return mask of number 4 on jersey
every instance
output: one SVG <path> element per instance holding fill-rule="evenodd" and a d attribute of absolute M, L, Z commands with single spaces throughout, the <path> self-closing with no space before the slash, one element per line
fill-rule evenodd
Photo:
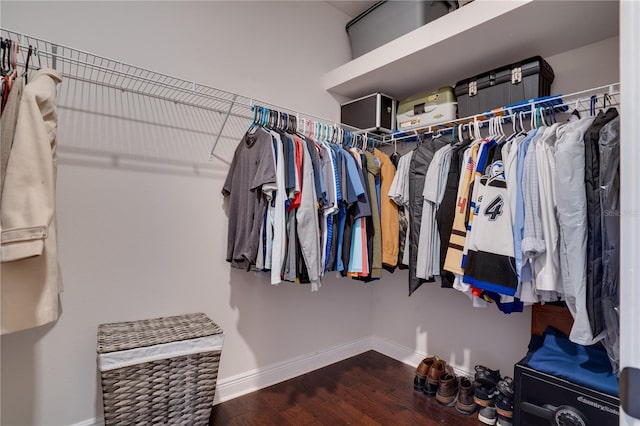
<path fill-rule="evenodd" d="M 483 212 L 485 216 L 489 216 L 488 221 L 494 221 L 503 214 L 504 199 L 503 199 L 502 195 L 497 195 L 487 206 Z"/>

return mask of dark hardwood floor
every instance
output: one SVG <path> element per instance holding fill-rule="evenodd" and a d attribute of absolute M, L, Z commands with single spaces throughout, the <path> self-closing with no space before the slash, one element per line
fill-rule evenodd
<path fill-rule="evenodd" d="M 374 351 L 364 353 L 301 376 L 214 406 L 210 425 L 340 425 L 344 424 L 367 425 L 442 425 L 452 426 L 480 425 L 476 415 L 470 416 L 461 415 L 454 408 L 440 405 L 435 399 L 413 390 L 413 380 L 415 368 Z"/>

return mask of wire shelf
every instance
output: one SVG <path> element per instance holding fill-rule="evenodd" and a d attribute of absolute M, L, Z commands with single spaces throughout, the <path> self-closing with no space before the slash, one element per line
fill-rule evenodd
<path fill-rule="evenodd" d="M 253 118 L 252 108 L 256 105 L 267 107 L 295 116 L 299 124 L 310 121 L 321 123 L 328 126 L 355 131 L 359 129 L 309 114 L 299 112 L 267 102 L 257 100 L 247 96 L 227 91 L 122 62 L 11 30 L 0 28 L 1 36 L 19 43 L 18 66 L 25 67 L 30 46 L 34 49 L 29 65 L 30 69 L 52 68 L 59 72 L 62 76 L 79 82 L 93 84 L 120 91 L 217 113 L 222 117 L 219 127 L 215 132 L 210 158 L 214 158 L 214 151 L 224 132 L 227 124 L 234 119 L 241 120 L 244 127 L 248 126 Z"/>
<path fill-rule="evenodd" d="M 606 85 L 564 95 L 555 95 L 542 98 L 538 98 L 511 105 L 498 108 L 489 111 L 436 124 L 422 126 L 408 130 L 400 130 L 392 134 L 385 136 L 383 143 L 405 142 L 409 141 L 413 142 L 418 135 L 429 135 L 438 133 L 451 132 L 470 123 L 477 123 L 480 128 L 487 125 L 491 119 L 502 117 L 507 123 L 520 114 L 531 116 L 536 108 L 552 108 L 554 112 L 565 112 L 570 109 L 582 112 L 589 111 L 592 98 L 596 101 L 596 107 L 616 106 L 620 104 L 620 82 Z"/>
<path fill-rule="evenodd" d="M 214 152 L 220 140 L 233 140 L 237 142 L 242 136 L 242 128 L 246 128 L 253 119 L 252 108 L 258 105 L 296 116 L 299 131 L 306 132 L 308 122 L 320 123 L 326 127 L 349 130 L 357 134 L 364 134 L 363 130 L 312 115 L 302 113 L 267 102 L 259 101 L 249 97 L 136 66 L 7 29 L 0 29 L 3 37 L 19 42 L 18 65 L 24 67 L 30 45 L 34 48 L 30 64 L 31 68 L 53 68 L 65 77 L 79 82 L 98 85 L 108 89 L 142 96 L 214 113 L 216 117 L 210 119 L 212 128 L 206 131 L 213 140 L 209 158 L 217 157 Z M 478 122 L 480 127 L 487 124 L 492 117 L 513 117 L 514 111 L 523 111 L 529 115 L 533 107 L 552 106 L 557 110 L 575 105 L 575 109 L 587 111 L 591 96 L 607 94 L 610 104 L 619 105 L 619 82 L 608 85 L 570 94 L 531 100 L 515 106 L 509 106 L 447 122 L 397 132 L 389 135 L 365 134 L 376 139 L 376 143 L 391 144 L 401 141 L 414 140 L 418 135 L 452 131 L 461 125 L 471 122 Z"/>

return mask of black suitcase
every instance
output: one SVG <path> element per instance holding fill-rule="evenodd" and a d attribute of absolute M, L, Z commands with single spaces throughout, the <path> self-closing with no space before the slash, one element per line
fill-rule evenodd
<path fill-rule="evenodd" d="M 514 406 L 514 426 L 541 426 L 556 425 L 617 426 L 619 422 L 619 398 L 566 380 L 531 368 L 521 362 L 515 365 L 514 384 L 515 391 Z"/>
<path fill-rule="evenodd" d="M 458 82 L 454 88 L 458 103 L 458 111 L 460 118 L 486 112 L 496 108 L 539 97 L 551 95 L 551 85 L 554 79 L 554 73 L 550 65 L 540 56 L 531 58 L 478 75 Z"/>
<path fill-rule="evenodd" d="M 341 104 L 341 123 L 375 133 L 391 133 L 395 130 L 396 122 L 396 99 L 378 92 L 370 95 Z"/>

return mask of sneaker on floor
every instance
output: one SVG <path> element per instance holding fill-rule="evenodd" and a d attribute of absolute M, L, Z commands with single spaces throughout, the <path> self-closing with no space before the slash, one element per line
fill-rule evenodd
<path fill-rule="evenodd" d="M 425 385 L 423 391 L 427 396 L 435 396 L 439 385 L 439 379 L 442 374 L 446 373 L 446 362 L 443 360 L 437 359 L 431 366 L 428 371 Z"/>
<path fill-rule="evenodd" d="M 513 379 L 509 377 L 505 377 L 504 379 L 499 382 L 497 386 L 498 394 L 495 401 L 496 405 L 496 409 L 499 416 L 510 420 L 513 416 L 513 404 L 514 394 L 513 383 Z"/>
<path fill-rule="evenodd" d="M 486 387 L 495 387 L 501 379 L 500 372 L 499 370 L 492 370 L 484 366 L 480 365 L 475 365 L 475 381 Z"/>
<path fill-rule="evenodd" d="M 495 399 L 498 394 L 497 388 L 493 387 L 486 387 L 477 383 L 475 387 L 474 394 L 474 401 L 478 406 L 482 407 L 486 407 L 494 403 Z"/>
<path fill-rule="evenodd" d="M 513 425 L 512 420 L 511 418 L 508 418 L 498 415 L 498 419 L 496 424 L 499 426 L 511 426 Z"/>
<path fill-rule="evenodd" d="M 499 392 L 508 397 L 513 397 L 514 391 L 514 387 L 513 380 L 510 376 L 506 376 L 501 380 L 499 381 L 496 387 Z"/>
<path fill-rule="evenodd" d="M 488 425 L 495 425 L 497 420 L 497 416 L 496 409 L 495 405 L 492 404 L 488 406 L 481 408 L 478 414 L 478 420 L 482 423 Z"/>
<path fill-rule="evenodd" d="M 513 399 L 505 397 L 505 396 L 501 394 L 496 397 L 495 403 L 497 412 L 500 416 L 511 419 L 513 416 Z"/>
<path fill-rule="evenodd" d="M 453 374 L 445 373 L 440 376 L 439 384 L 436 395 L 436 398 L 439 403 L 446 406 L 451 406 L 455 405 L 456 399 L 458 392 L 458 378 Z"/>
<path fill-rule="evenodd" d="M 416 369 L 414 380 L 414 389 L 417 391 L 423 391 L 426 382 L 427 374 L 430 368 L 437 359 L 435 355 L 434 357 L 428 357 L 423 359 L 419 364 Z"/>
<path fill-rule="evenodd" d="M 457 411 L 462 414 L 466 415 L 470 415 L 474 413 L 477 409 L 477 405 L 474 400 L 474 384 L 469 378 L 465 377 L 460 377 L 459 380 L 457 401 L 455 406 Z"/>

